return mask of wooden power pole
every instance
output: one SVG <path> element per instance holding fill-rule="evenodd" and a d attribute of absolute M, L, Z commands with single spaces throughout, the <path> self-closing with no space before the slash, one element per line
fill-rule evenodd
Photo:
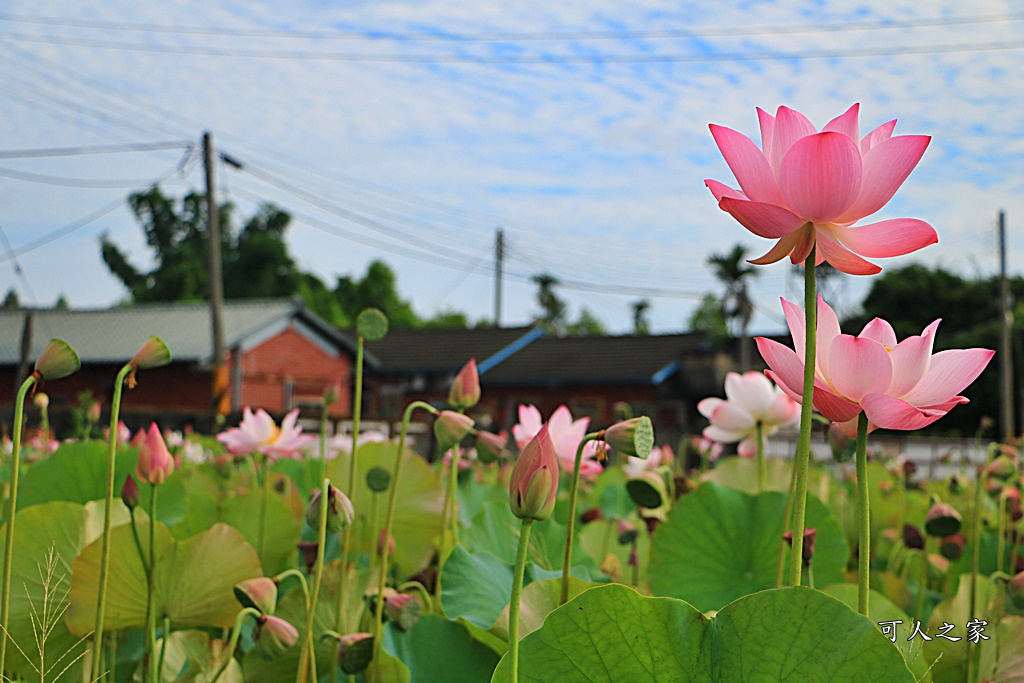
<path fill-rule="evenodd" d="M 499 227 L 496 232 L 495 263 L 495 282 L 494 305 L 494 324 L 496 328 L 501 328 L 503 266 L 505 246 L 503 229 Z"/>
<path fill-rule="evenodd" d="M 211 318 L 213 381 L 211 401 L 214 411 L 219 414 L 229 413 L 228 390 L 228 374 L 225 362 L 223 323 L 223 296 L 221 242 L 219 223 L 219 210 L 215 190 L 215 177 L 213 139 L 211 132 L 205 132 L 203 138 L 206 191 L 207 227 L 209 270 L 209 299 Z"/>

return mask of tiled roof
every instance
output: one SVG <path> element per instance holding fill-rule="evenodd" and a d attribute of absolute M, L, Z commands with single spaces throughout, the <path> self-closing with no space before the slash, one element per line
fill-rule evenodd
<path fill-rule="evenodd" d="M 366 349 L 375 355 L 380 364 L 377 372 L 388 373 L 406 373 L 411 372 L 434 373 L 454 373 L 473 357 L 478 364 L 533 332 L 533 328 L 527 327 L 510 328 L 448 329 L 391 330 L 382 340 L 366 343 Z"/>
<path fill-rule="evenodd" d="M 78 352 L 83 362 L 102 363 L 121 363 L 131 358 L 149 335 L 157 334 L 166 342 L 175 361 L 207 361 L 211 358 L 212 335 L 209 309 L 205 303 L 160 303 L 108 309 L 84 310 L 33 310 L 33 342 L 30 358 L 34 359 L 52 337 L 64 339 Z M 296 317 L 313 329 L 318 334 L 339 347 L 354 348 L 352 341 L 292 300 L 247 300 L 226 302 L 223 311 L 225 346 L 229 347 L 268 332 Z M 20 357 L 21 337 L 26 310 L 0 308 L 0 364 L 17 364 Z"/>

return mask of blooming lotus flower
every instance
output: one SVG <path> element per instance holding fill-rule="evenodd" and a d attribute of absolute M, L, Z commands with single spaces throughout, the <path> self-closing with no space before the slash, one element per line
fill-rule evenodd
<path fill-rule="evenodd" d="M 138 446 L 139 450 L 138 460 L 135 474 L 138 481 L 158 485 L 167 479 L 174 472 L 174 462 L 165 443 L 161 432 L 155 423 L 151 423 L 150 427 L 145 433 L 145 437 Z"/>
<path fill-rule="evenodd" d="M 283 458 L 298 458 L 302 449 L 317 439 L 314 435 L 302 435 L 302 427 L 296 424 L 299 411 L 296 409 L 286 414 L 279 429 L 271 417 L 261 408 L 254 415 L 250 408 L 246 407 L 243 413 L 243 418 L 239 427 L 230 429 L 218 435 L 217 440 L 224 444 L 232 454 L 243 454 L 258 452 L 267 456 L 272 460 Z"/>
<path fill-rule="evenodd" d="M 761 424 L 763 437 L 767 437 L 781 426 L 792 424 L 799 418 L 799 407 L 797 403 L 770 382 L 762 373 L 751 371 L 741 375 L 734 372 L 727 373 L 725 384 L 726 399 L 711 397 L 698 402 L 697 408 L 711 423 L 703 432 L 704 437 L 720 443 L 734 443 L 739 441 L 738 452 L 744 456 L 751 457 L 757 455 L 758 447 L 756 442 L 757 424 Z"/>
<path fill-rule="evenodd" d="M 836 313 L 818 296 L 817 339 L 813 405 L 823 416 L 839 424 L 846 435 L 855 436 L 858 416 L 863 410 L 869 421 L 869 429 L 915 430 L 935 422 L 955 406 L 969 401 L 960 392 L 975 380 L 994 355 L 994 351 L 983 349 L 947 350 L 932 354 L 933 339 L 940 320 L 933 321 L 922 333 L 898 342 L 890 323 L 875 317 L 857 336 L 842 334 Z M 756 338 L 759 351 L 771 369 L 765 372 L 791 397 L 799 403 L 803 384 L 805 327 L 803 312 L 791 302 L 782 301 L 796 351 L 770 339 Z"/>
<path fill-rule="evenodd" d="M 576 452 L 587 431 L 590 419 L 586 417 L 573 421 L 571 413 L 565 405 L 561 405 L 554 411 L 548 422 L 549 436 L 554 445 L 562 471 L 573 472 Z M 542 424 L 540 411 L 534 405 L 519 405 L 519 423 L 512 427 L 512 433 L 519 449 L 523 450 L 529 441 L 540 431 Z M 587 478 L 595 477 L 604 469 L 596 459 L 598 452 L 598 442 L 592 441 L 585 444 L 582 458 L 580 476 Z"/>
<path fill-rule="evenodd" d="M 333 459 L 337 457 L 339 453 L 351 454 L 353 445 L 353 435 L 350 433 L 342 433 L 334 436 L 328 441 L 327 455 L 328 459 Z M 389 440 L 387 436 L 381 432 L 374 430 L 360 430 L 359 439 L 358 443 L 361 447 L 368 443 L 375 443 L 386 442 Z"/>
<path fill-rule="evenodd" d="M 623 468 L 628 478 L 640 477 L 644 472 L 651 470 L 655 470 L 662 465 L 670 465 L 674 456 L 671 447 L 667 444 L 662 446 L 653 448 L 647 457 L 643 458 L 632 456 L 628 456 Z"/>
<path fill-rule="evenodd" d="M 762 148 L 738 131 L 712 124 L 709 129 L 742 190 L 737 190 L 715 180 L 705 181 L 722 208 L 757 236 L 779 240 L 771 250 L 751 264 L 771 264 L 789 255 L 793 264 L 803 263 L 816 243 L 816 264 L 826 261 L 847 274 L 864 275 L 880 272 L 880 267 L 862 258 L 891 257 L 906 254 L 938 241 L 934 229 L 925 221 L 905 218 L 893 219 L 853 228 L 851 224 L 878 211 L 889 201 L 922 157 L 931 137 L 916 135 L 891 137 L 896 121 L 886 122 L 860 139 L 858 117 L 860 104 L 856 104 L 824 126 L 820 133 L 803 114 L 782 105 L 774 117 L 759 108 Z"/>

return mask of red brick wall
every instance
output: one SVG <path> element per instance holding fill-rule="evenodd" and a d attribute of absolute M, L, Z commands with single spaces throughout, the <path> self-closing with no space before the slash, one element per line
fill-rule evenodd
<path fill-rule="evenodd" d="M 245 353 L 242 359 L 242 390 L 239 405 L 263 408 L 273 414 L 279 415 L 285 411 L 285 388 L 287 380 L 292 381 L 295 406 L 306 399 L 319 401 L 326 386 L 338 376 L 342 381 L 341 399 L 332 406 L 330 414 L 334 417 L 349 416 L 351 409 L 350 387 L 352 360 L 347 354 L 334 356 L 291 327 L 281 333 Z"/>

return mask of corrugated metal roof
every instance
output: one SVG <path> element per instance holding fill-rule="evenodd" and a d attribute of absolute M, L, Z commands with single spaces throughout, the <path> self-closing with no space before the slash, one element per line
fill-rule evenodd
<path fill-rule="evenodd" d="M 139 305 L 121 308 L 88 310 L 33 310 L 33 342 L 30 358 L 35 359 L 52 337 L 66 340 L 79 354 L 83 362 L 102 363 L 121 363 L 132 357 L 144 341 L 155 333 L 166 342 L 175 361 L 208 361 L 211 355 L 212 337 L 209 309 L 205 303 L 164 303 Z M 226 302 L 223 315 L 225 344 L 229 347 L 276 326 L 297 315 L 318 320 L 295 302 L 288 300 L 246 300 Z M 0 364 L 17 364 L 20 357 L 21 337 L 26 310 L 0 310 Z M 336 342 L 349 342 L 331 329 L 320 329 Z"/>

